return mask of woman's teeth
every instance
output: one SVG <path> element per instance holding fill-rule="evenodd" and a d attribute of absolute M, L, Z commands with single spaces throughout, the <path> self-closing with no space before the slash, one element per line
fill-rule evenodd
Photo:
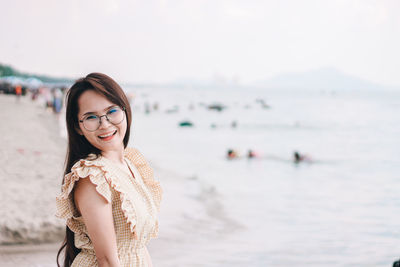
<path fill-rule="evenodd" d="M 105 138 L 113 135 L 115 132 L 110 133 L 105 135 L 99 135 L 100 138 Z"/>

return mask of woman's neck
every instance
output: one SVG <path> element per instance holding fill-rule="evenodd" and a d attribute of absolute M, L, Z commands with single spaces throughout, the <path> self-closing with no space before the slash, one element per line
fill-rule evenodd
<path fill-rule="evenodd" d="M 124 150 L 123 148 L 120 150 L 114 150 L 102 152 L 101 155 L 109 160 L 114 161 L 112 162 L 124 164 Z"/>

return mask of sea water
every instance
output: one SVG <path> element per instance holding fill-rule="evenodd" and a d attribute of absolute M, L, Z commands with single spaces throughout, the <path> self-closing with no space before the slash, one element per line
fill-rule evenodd
<path fill-rule="evenodd" d="M 353 91 L 349 90 L 327 91 L 240 89 L 158 89 L 145 88 L 138 90 L 134 89 L 132 141 L 156 167 L 156 174 L 169 173 L 168 178 L 158 177 L 165 189 L 160 218 L 160 237 L 167 245 L 169 261 L 164 261 L 153 252 L 155 262 L 162 266 L 387 266 L 400 256 L 400 92 L 380 91 Z M 293 151 L 307 154 L 311 162 L 293 163 Z M 240 155 L 239 159 L 227 160 L 226 155 L 228 149 L 235 149 Z M 227 107 L 221 111 L 211 110 L 206 107 L 214 102 Z M 257 158 L 248 159 L 246 155 L 249 148 L 257 153 Z M 194 127 L 179 127 L 181 121 L 191 121 Z"/>

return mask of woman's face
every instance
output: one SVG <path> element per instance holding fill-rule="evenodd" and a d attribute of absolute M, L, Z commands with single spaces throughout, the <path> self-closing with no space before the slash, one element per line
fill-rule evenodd
<path fill-rule="evenodd" d="M 105 116 L 101 117 L 101 123 L 98 129 L 93 131 L 90 131 L 85 128 L 82 122 L 79 122 L 79 129 L 77 129 L 78 133 L 85 136 L 86 139 L 95 147 L 102 151 L 102 155 L 105 152 L 115 151 L 119 152 L 124 149 L 123 140 L 125 136 L 127 128 L 127 123 L 125 111 L 121 111 L 124 113 L 122 122 L 115 125 L 108 121 Z M 78 102 L 79 109 L 78 118 L 78 122 L 91 115 L 97 115 L 98 117 L 104 115 L 112 109 L 112 107 L 119 107 L 110 101 L 102 95 L 92 90 L 87 90 L 79 97 Z"/>

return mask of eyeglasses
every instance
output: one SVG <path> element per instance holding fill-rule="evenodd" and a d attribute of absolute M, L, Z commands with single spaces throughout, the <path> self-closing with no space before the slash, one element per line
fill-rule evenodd
<path fill-rule="evenodd" d="M 118 106 L 114 106 L 116 107 L 112 107 L 107 111 L 105 115 L 97 116 L 99 115 L 92 114 L 88 114 L 81 120 L 78 121 L 83 124 L 84 128 L 89 131 L 95 131 L 100 128 L 101 122 L 101 118 L 104 117 L 108 120 L 107 121 L 114 125 L 116 125 L 120 123 L 124 120 L 125 108 L 122 108 Z"/>

